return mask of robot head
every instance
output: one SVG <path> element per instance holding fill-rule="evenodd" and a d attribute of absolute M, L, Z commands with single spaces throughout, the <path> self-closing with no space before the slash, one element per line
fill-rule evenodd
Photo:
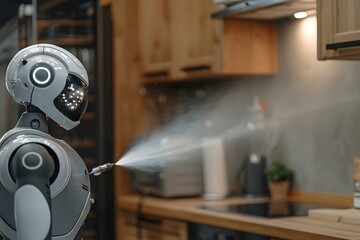
<path fill-rule="evenodd" d="M 36 44 L 23 49 L 16 54 L 11 61 L 8 66 L 5 79 L 7 89 L 16 102 L 25 105 L 30 104 L 37 107 L 63 128 L 69 130 L 78 125 L 82 116 L 87 108 L 88 100 L 87 96 L 89 83 L 87 73 L 84 67 L 78 59 L 72 54 L 66 50 L 57 46 L 49 44 Z"/>

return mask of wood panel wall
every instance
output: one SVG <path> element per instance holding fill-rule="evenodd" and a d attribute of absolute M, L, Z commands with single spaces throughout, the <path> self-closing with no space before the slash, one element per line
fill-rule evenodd
<path fill-rule="evenodd" d="M 119 0 L 114 0 L 111 4 L 113 23 L 113 75 L 114 87 L 113 91 L 114 99 L 114 131 L 113 135 L 114 147 L 114 162 L 127 152 L 132 142 L 138 138 L 149 132 L 157 126 L 159 117 L 149 109 L 146 105 L 144 93 L 144 88 L 141 84 L 140 62 L 139 47 L 138 20 L 138 10 L 137 1 Z M 119 199 L 123 194 L 127 194 L 132 192 L 130 174 L 126 169 L 115 168 L 115 199 Z M 143 94 L 140 93 L 142 89 Z"/>
<path fill-rule="evenodd" d="M 113 134 L 114 150 L 114 163 L 127 152 L 132 142 L 137 138 L 152 130 L 158 123 L 159 117 L 154 113 L 150 111 L 146 104 L 144 94 L 140 95 L 140 91 L 143 87 L 141 84 L 140 64 L 141 60 L 139 54 L 138 17 L 138 10 L 137 1 L 121 0 L 113 0 L 111 2 L 113 33 L 113 46 L 108 46 L 113 48 L 113 78 L 114 84 L 113 95 L 114 102 L 113 106 L 114 118 Z M 120 168 L 114 168 L 114 175 L 115 221 L 115 226 L 119 226 L 122 218 L 121 213 L 117 211 L 119 199 L 125 195 L 133 192 L 131 181 L 131 174 L 128 170 Z M 122 229 L 116 228 L 115 231 L 116 237 L 121 233 Z"/>

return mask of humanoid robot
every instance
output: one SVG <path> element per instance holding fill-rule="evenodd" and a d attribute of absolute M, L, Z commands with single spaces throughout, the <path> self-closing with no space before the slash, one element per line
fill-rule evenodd
<path fill-rule="evenodd" d="M 87 94 L 89 82 L 86 70 L 80 61 L 71 53 L 57 46 L 48 44 L 36 44 L 23 49 L 16 54 L 8 65 L 5 82 L 7 89 L 16 102 L 25 105 L 26 110 L 21 116 L 16 126 L 5 134 L 0 141 L 0 234 L 6 239 L 32 240 L 47 239 L 76 239 L 89 211 L 92 200 L 90 196 L 90 174 L 99 175 L 102 171 L 110 169 L 113 164 L 107 164 L 94 168 L 92 172 L 88 173 L 85 164 L 77 153 L 66 143 L 51 136 L 48 132 L 47 118 L 50 118 L 66 130 L 70 130 L 79 124 L 88 104 Z"/>

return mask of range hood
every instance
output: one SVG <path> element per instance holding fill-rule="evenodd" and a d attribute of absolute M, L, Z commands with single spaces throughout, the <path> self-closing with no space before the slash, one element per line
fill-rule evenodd
<path fill-rule="evenodd" d="M 315 11 L 316 7 L 316 0 L 249 0 L 233 1 L 230 3 L 225 0 L 214 0 L 215 3 L 224 3 L 225 8 L 212 14 L 212 18 L 235 18 L 252 19 L 269 20 L 273 20 L 287 17 L 291 16 L 295 13 L 301 11 Z"/>

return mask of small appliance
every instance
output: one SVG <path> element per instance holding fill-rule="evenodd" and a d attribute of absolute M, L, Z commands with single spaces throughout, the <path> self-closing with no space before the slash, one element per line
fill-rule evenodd
<path fill-rule="evenodd" d="M 240 167 L 237 174 L 237 178 L 239 186 L 240 194 L 249 197 L 261 197 L 268 196 L 269 194 L 265 172 L 266 164 L 266 159 L 264 156 L 256 154 L 250 154 L 250 156 L 244 160 L 243 164 Z"/>
<path fill-rule="evenodd" d="M 196 149 L 172 158 L 162 162 L 159 167 L 158 171 L 152 172 L 141 171 L 137 170 L 132 172 L 132 181 L 133 185 L 138 191 L 159 197 L 170 198 L 177 197 L 200 196 L 203 192 L 203 178 L 202 157 L 200 149 Z"/>

